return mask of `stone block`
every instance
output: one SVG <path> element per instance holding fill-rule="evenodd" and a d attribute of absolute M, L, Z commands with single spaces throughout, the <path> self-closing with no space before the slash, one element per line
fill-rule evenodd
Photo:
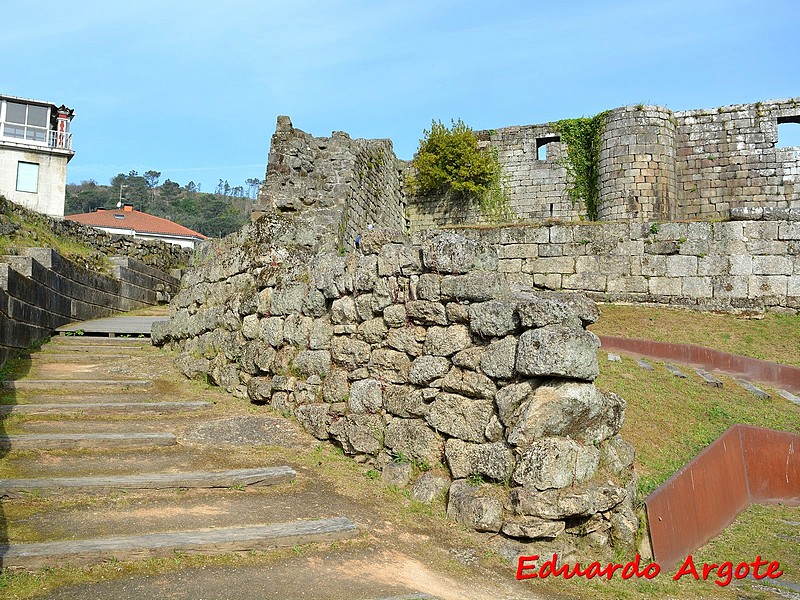
<path fill-rule="evenodd" d="M 674 256 L 666 256 L 666 271 L 665 273 L 667 277 L 688 277 L 697 275 L 697 257 L 693 256 L 678 255 Z"/>
<path fill-rule="evenodd" d="M 561 289 L 562 275 L 558 274 L 538 274 L 533 275 L 533 281 L 535 286 L 552 290 L 557 290 Z"/>
<path fill-rule="evenodd" d="M 523 272 L 537 274 L 575 274 L 575 259 L 571 257 L 549 257 L 545 258 L 529 259 L 523 267 Z"/>
<path fill-rule="evenodd" d="M 497 379 L 511 379 L 513 376 L 517 345 L 517 339 L 513 336 L 507 336 L 501 339 L 491 342 L 482 353 L 480 356 L 480 369 L 490 377 Z"/>
<path fill-rule="evenodd" d="M 440 303 L 426 300 L 409 301 L 406 305 L 406 311 L 408 318 L 420 323 L 428 324 L 443 325 L 447 324 L 447 319 L 444 305 Z"/>
<path fill-rule="evenodd" d="M 682 290 L 683 296 L 690 298 L 711 298 L 713 295 L 713 286 L 711 277 L 687 277 L 683 279 L 682 286 Z"/>
<path fill-rule="evenodd" d="M 549 325 L 538 329 L 526 331 L 519 337 L 515 367 L 518 373 L 529 376 L 558 376 L 593 381 L 598 375 L 597 353 L 600 343 L 596 335 L 585 330 L 554 325 Z"/>
<path fill-rule="evenodd" d="M 430 472 L 427 472 L 422 474 L 412 487 L 411 492 L 411 496 L 419 502 L 428 503 L 447 492 L 450 485 L 450 480 L 436 475 Z"/>
<path fill-rule="evenodd" d="M 654 295 L 675 296 L 680 296 L 682 292 L 682 280 L 678 277 L 651 277 L 648 283 L 649 293 Z"/>
<path fill-rule="evenodd" d="M 471 345 L 471 338 L 467 327 L 460 324 L 456 324 L 448 327 L 439 327 L 435 326 L 428 329 L 427 335 L 423 346 L 423 350 L 425 354 L 437 356 L 449 356 L 467 348 Z"/>
<path fill-rule="evenodd" d="M 514 305 L 507 301 L 493 300 L 486 302 L 469 305 L 469 327 L 472 332 L 484 338 L 499 337 L 515 332 L 519 326 L 519 319 L 516 313 Z"/>
<path fill-rule="evenodd" d="M 423 259 L 425 267 L 434 272 L 459 274 L 460 273 L 468 273 L 474 270 L 485 270 L 490 271 L 496 268 L 498 259 L 496 251 L 486 244 L 467 239 L 460 235 L 452 233 L 442 233 L 422 242 Z"/>
<path fill-rule="evenodd" d="M 383 408 L 383 395 L 381 382 L 374 379 L 363 379 L 365 380 L 354 381 L 350 388 L 350 394 L 348 403 L 350 411 L 354 413 L 374 413 Z"/>
<path fill-rule="evenodd" d="M 400 418 L 392 420 L 386 428 L 385 445 L 396 454 L 401 454 L 409 459 L 425 465 L 434 466 L 441 463 L 444 451 L 444 438 L 430 428 L 421 419 L 405 419 Z"/>
<path fill-rule="evenodd" d="M 784 256 L 754 256 L 752 259 L 752 275 L 791 275 L 793 271 L 793 265 L 791 260 Z"/>
<path fill-rule="evenodd" d="M 493 413 L 493 404 L 491 400 L 485 399 L 475 399 L 451 393 L 442 392 L 437 395 L 425 417 L 431 427 L 450 436 L 459 438 L 466 441 L 485 442 L 485 430 Z"/>
<path fill-rule="evenodd" d="M 454 479 L 466 478 L 474 474 L 479 474 L 492 480 L 501 482 L 509 479 L 513 471 L 515 463 L 513 453 L 507 445 L 501 442 L 480 444 L 476 444 L 453 438 L 448 440 L 445 445 L 445 456 L 452 475 Z"/>
<path fill-rule="evenodd" d="M 577 440 L 587 444 L 597 444 L 618 433 L 622 424 L 625 406 L 625 401 L 615 394 L 602 392 L 593 385 L 586 383 L 552 381 L 537 387 L 520 405 L 514 418 L 515 422 L 508 435 L 508 442 L 515 446 L 524 447 L 535 440 L 548 437 L 565 437 Z"/>
<path fill-rule="evenodd" d="M 502 526 L 503 516 L 503 504 L 502 500 L 493 495 L 491 486 L 484 485 L 478 486 L 473 486 L 465 480 L 456 480 L 450 485 L 447 511 L 448 517 L 466 526 L 479 531 L 498 532 Z"/>
<path fill-rule="evenodd" d="M 562 278 L 562 288 L 567 289 L 585 291 L 606 291 L 607 285 L 607 276 L 605 275 L 593 272 L 580 272 L 573 275 L 564 275 Z"/>
<path fill-rule="evenodd" d="M 753 275 L 748 278 L 748 298 L 773 297 L 782 297 L 787 295 L 788 276 L 772 275 L 759 276 Z"/>
<path fill-rule="evenodd" d="M 496 387 L 492 380 L 484 374 L 469 370 L 461 369 L 453 366 L 442 380 L 441 387 L 444 391 L 451 392 L 474 398 L 483 398 L 492 399 L 496 392 Z"/>
<path fill-rule="evenodd" d="M 512 478 L 516 483 L 542 491 L 550 489 L 561 489 L 591 478 L 599 465 L 600 451 L 592 446 L 584 446 L 571 439 L 552 437 L 533 442 L 520 457 Z"/>

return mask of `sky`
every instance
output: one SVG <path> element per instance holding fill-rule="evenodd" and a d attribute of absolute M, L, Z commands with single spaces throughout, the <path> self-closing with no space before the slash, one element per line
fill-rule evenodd
<path fill-rule="evenodd" d="M 72 1 L 66 4 L 33 0 L 4 5 L 0 52 L 4 58 L 0 78 L 0 93 L 64 104 L 76 110 L 72 126 L 75 155 L 68 167 L 69 183 L 92 179 L 106 185 L 117 172 L 160 170 L 163 180 L 200 183 L 204 191 L 213 191 L 221 178 L 234 186 L 264 176 L 271 137 L 278 115 L 290 115 L 294 126 L 319 137 L 346 130 L 352 137 L 391 138 L 398 157 L 410 159 L 431 120 L 461 119 L 474 129 L 490 129 L 592 115 L 609 108 L 642 103 L 682 110 L 800 96 L 800 4 L 795 0 L 587 0 L 559 1 L 314 0 Z"/>

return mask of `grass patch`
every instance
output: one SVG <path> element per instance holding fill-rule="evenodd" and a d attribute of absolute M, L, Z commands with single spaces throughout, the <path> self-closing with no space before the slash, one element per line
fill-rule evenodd
<path fill-rule="evenodd" d="M 111 274 L 111 264 L 107 257 L 93 248 L 62 236 L 55 234 L 44 219 L 38 219 L 34 214 L 29 218 L 24 218 L 10 211 L 6 216 L 11 223 L 20 227 L 8 235 L 0 236 L 0 255 L 15 255 L 20 253 L 23 248 L 51 248 L 57 251 L 61 255 L 90 269 L 107 274 Z"/>
<path fill-rule="evenodd" d="M 738 317 L 730 314 L 701 313 L 697 311 L 624 305 L 602 304 L 602 318 L 590 328 L 595 334 L 644 339 L 657 341 L 698 345 L 726 352 L 800 367 L 800 315 L 791 315 L 767 313 L 760 319 Z"/>
<path fill-rule="evenodd" d="M 792 432 L 800 431 L 800 408 L 771 392 L 773 397 L 763 401 L 739 387 L 731 377 L 718 376 L 723 382 L 723 388 L 713 388 L 705 384 L 689 369 L 682 369 L 689 377 L 683 380 L 670 374 L 661 363 L 653 362 L 655 370 L 644 375 L 633 359 L 626 356 L 620 362 L 600 361 L 601 373 L 596 383 L 600 388 L 617 393 L 627 401 L 625 421 L 621 432 L 623 437 L 636 448 L 636 469 L 639 475 L 639 491 L 645 495 L 654 489 L 732 425 L 738 423 L 765 427 Z"/>

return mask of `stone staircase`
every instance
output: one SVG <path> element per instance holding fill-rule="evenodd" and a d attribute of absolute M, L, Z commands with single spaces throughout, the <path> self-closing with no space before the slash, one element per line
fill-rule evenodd
<path fill-rule="evenodd" d="M 0 559 L 4 568 L 37 568 L 68 563 L 83 564 L 185 553 L 216 554 L 349 539 L 360 535 L 357 527 L 349 518 L 328 514 L 313 514 L 314 507 L 297 507 L 290 497 L 297 473 L 273 454 L 255 451 L 247 445 L 223 447 L 214 440 L 195 435 L 198 423 L 247 424 L 247 416 L 234 414 L 246 404 L 203 401 L 202 390 L 183 394 L 163 376 L 172 368 L 171 362 L 146 339 L 85 337 L 74 335 L 58 337 L 20 361 L 18 371 L 1 384 L 0 413 L 4 419 L 0 439 L 0 454 L 4 455 L 0 477 L 0 495 L 7 531 L 0 531 Z"/>

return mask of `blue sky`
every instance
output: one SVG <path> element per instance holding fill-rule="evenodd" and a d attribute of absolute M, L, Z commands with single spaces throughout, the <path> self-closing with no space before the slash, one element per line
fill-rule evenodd
<path fill-rule="evenodd" d="M 288 114 L 295 126 L 320 137 L 341 129 L 356 137 L 389 137 L 401 158 L 410 158 L 430 120 L 460 118 L 477 130 L 588 115 L 625 104 L 656 104 L 679 110 L 800 96 L 800 4 L 793 0 L 540 1 L 457 1 L 405 0 L 401 2 L 298 0 L 93 1 L 76 0 L 67 4 L 33 1 L 5 5 L 0 50 L 4 56 L 0 93 L 67 104 L 77 112 L 72 125 L 76 154 L 68 168 L 69 182 L 93 179 L 106 185 L 117 172 L 156 170 L 182 185 L 192 180 L 211 192 L 220 178 L 239 185 L 247 178 L 264 176 L 270 139 L 278 114 Z"/>

